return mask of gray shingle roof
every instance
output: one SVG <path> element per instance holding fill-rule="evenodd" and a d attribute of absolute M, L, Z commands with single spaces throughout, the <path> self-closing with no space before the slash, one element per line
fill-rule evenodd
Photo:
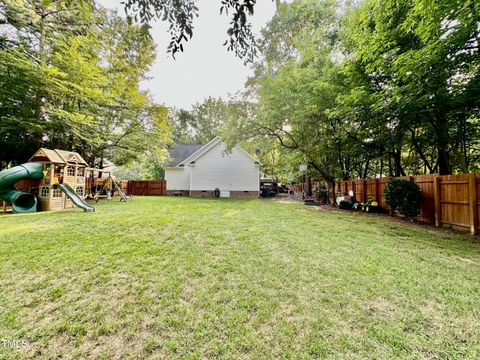
<path fill-rule="evenodd" d="M 166 163 L 165 166 L 167 166 L 172 167 L 177 166 L 183 161 L 203 147 L 204 145 L 199 144 L 189 145 L 179 144 L 175 144 L 171 151 L 170 152 L 170 158 L 171 158 L 170 162 Z"/>

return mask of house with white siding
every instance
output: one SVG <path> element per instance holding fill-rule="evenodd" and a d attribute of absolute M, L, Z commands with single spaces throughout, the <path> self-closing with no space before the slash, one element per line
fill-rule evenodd
<path fill-rule="evenodd" d="M 169 195 L 186 195 L 202 197 L 215 197 L 215 189 L 219 190 L 222 197 L 259 197 L 260 162 L 239 146 L 232 147 L 231 151 L 227 151 L 226 146 L 218 136 L 204 145 L 188 145 L 176 144 L 170 152 L 171 161 L 164 166 L 167 191 Z"/>

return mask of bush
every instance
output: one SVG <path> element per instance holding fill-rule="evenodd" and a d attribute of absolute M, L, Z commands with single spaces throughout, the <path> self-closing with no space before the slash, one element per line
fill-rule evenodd
<path fill-rule="evenodd" d="M 422 203 L 422 194 L 418 185 L 409 181 L 401 179 L 392 179 L 385 188 L 385 198 L 386 202 L 391 208 L 400 212 L 400 213 L 408 218 L 414 218 L 419 214 Z"/>

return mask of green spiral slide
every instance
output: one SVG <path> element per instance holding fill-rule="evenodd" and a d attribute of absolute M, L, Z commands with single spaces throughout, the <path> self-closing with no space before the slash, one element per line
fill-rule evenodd
<path fill-rule="evenodd" d="M 15 189 L 14 185 L 17 181 L 25 179 L 43 179 L 44 176 L 43 171 L 43 163 L 30 162 L 4 170 L 0 172 L 0 200 L 6 201 L 11 203 L 13 213 L 23 213 L 36 212 L 37 204 L 37 199 L 35 195 Z"/>

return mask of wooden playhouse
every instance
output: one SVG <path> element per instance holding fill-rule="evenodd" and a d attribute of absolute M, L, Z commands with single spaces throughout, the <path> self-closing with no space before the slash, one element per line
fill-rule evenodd
<path fill-rule="evenodd" d="M 40 148 L 29 160 L 31 162 L 42 162 L 44 169 L 44 178 L 39 182 L 38 195 L 38 199 L 42 211 L 57 210 L 61 210 L 74 207 L 73 202 L 59 189 L 58 184 L 66 184 L 70 186 L 80 198 L 84 198 L 86 191 L 86 170 L 88 166 L 86 162 L 78 153 L 64 150 Z"/>

